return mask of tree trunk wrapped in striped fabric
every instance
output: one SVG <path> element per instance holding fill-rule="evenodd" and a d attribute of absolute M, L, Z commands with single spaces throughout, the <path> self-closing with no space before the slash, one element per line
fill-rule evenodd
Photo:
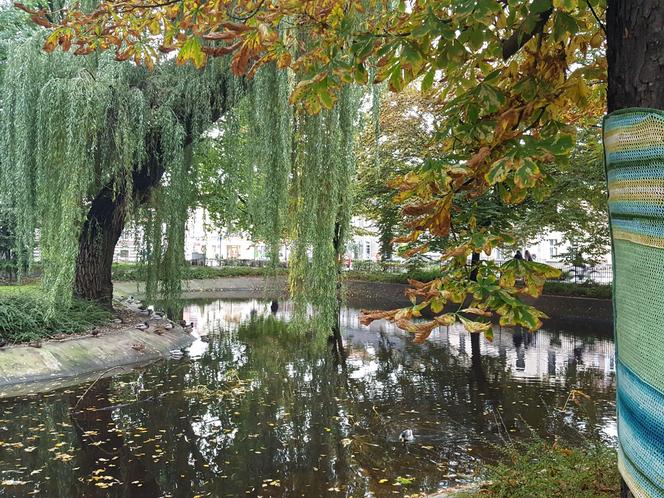
<path fill-rule="evenodd" d="M 604 120 L 604 142 L 613 250 L 614 292 L 614 308 L 617 373 L 618 453 L 620 472 L 635 497 L 664 497 L 664 202 L 664 111 L 630 107 L 609 114 Z"/>

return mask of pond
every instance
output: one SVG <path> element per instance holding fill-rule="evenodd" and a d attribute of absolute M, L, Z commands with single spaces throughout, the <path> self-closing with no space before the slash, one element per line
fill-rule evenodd
<path fill-rule="evenodd" d="M 481 479 L 482 464 L 500 458 L 500 446 L 531 440 L 534 435 L 577 442 L 592 436 L 612 445 L 615 439 L 615 373 L 613 340 L 606 331 L 542 330 L 534 334 L 496 329 L 493 342 L 471 343 L 470 336 L 459 327 L 437 329 L 424 346 L 413 343 L 410 336 L 383 322 L 361 327 L 356 309 L 344 309 L 341 319 L 348 357 L 343 362 L 326 347 L 292 335 L 284 325 L 292 308 L 284 302 L 274 316 L 264 301 L 194 301 L 184 309 L 184 318 L 195 322 L 198 339 L 182 358 L 159 362 L 125 374 L 44 394 L 0 400 L 0 496 L 84 497 L 389 496 L 415 495 Z M 414 441 L 401 443 L 398 434 L 409 428 L 414 432 Z"/>

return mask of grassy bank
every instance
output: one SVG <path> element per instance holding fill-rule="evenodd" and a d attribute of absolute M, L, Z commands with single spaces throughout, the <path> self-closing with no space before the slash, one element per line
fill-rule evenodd
<path fill-rule="evenodd" d="M 617 467 L 616 452 L 600 443 L 579 448 L 560 448 L 544 442 L 537 442 L 527 447 L 515 448 L 508 451 L 503 462 L 487 469 L 487 479 L 489 483 L 475 491 L 456 494 L 455 498 L 612 498 L 620 496 L 620 478 Z"/>
<path fill-rule="evenodd" d="M 407 284 L 408 280 L 429 281 L 441 275 L 437 270 L 412 270 L 406 273 L 367 271 L 350 270 L 343 273 L 347 280 L 357 280 L 373 282 Z M 544 294 L 548 295 L 610 299 L 612 293 L 611 286 L 589 283 L 577 284 L 565 282 L 550 281 L 545 283 Z M 227 277 L 264 276 L 268 270 L 266 268 L 242 266 L 233 267 L 229 266 L 219 267 L 186 266 L 183 270 L 184 279 L 189 280 L 221 278 Z M 129 264 L 113 264 L 113 280 L 118 281 L 145 281 L 145 270 L 137 265 Z M 287 268 L 281 268 L 276 271 L 282 275 L 287 275 Z"/>
<path fill-rule="evenodd" d="M 94 325 L 106 322 L 111 319 L 111 314 L 93 303 L 82 300 L 74 300 L 71 307 L 67 309 L 57 309 L 53 314 L 48 314 L 45 305 L 45 296 L 37 284 L 19 286 L 0 286 L 0 336 L 10 343 L 17 343 L 28 342 L 52 337 L 58 334 L 71 334 L 85 331 Z"/>

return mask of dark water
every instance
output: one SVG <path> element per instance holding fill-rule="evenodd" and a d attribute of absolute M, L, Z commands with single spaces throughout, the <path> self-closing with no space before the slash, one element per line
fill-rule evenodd
<path fill-rule="evenodd" d="M 268 303 L 218 301 L 190 304 L 184 317 L 196 321 L 196 333 L 208 336 L 209 342 L 197 341 L 184 359 L 163 361 L 131 373 L 47 394 L 0 400 L 0 496 L 88 497 L 301 496 L 396 496 L 413 495 L 479 479 L 482 463 L 499 458 L 498 448 L 508 442 L 526 441 L 535 434 L 578 442 L 588 437 L 601 438 L 611 445 L 615 434 L 613 341 L 606 333 L 543 330 L 534 335 L 496 330 L 493 343 L 479 342 L 479 354 L 468 334 L 454 327 L 435 332 L 425 345 L 415 345 L 407 335 L 384 323 L 361 327 L 355 310 L 345 310 L 342 319 L 348 352 L 347 362 L 341 362 L 324 346 L 291 335 L 280 321 L 288 318 L 289 304 L 282 305 L 275 319 L 270 316 Z M 406 445 L 397 441 L 400 431 L 411 428 L 416 440 Z M 576 389 L 588 396 L 569 396 Z"/>

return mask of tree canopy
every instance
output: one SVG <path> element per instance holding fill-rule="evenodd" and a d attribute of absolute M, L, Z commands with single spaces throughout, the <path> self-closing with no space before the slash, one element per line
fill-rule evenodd
<path fill-rule="evenodd" d="M 144 63 L 148 68 L 165 57 L 161 53 L 177 52 L 176 61 L 202 67 L 213 57 L 230 56 L 232 72 L 252 78 L 267 63 L 292 70 L 297 77 L 289 98 L 315 116 L 323 109 L 336 113 L 335 103 L 348 84 L 386 83 L 390 91 L 400 91 L 412 83 L 433 94 L 442 111 L 435 135 L 436 146 L 441 151 L 420 167 L 403 175 L 395 185 L 408 220 L 409 233 L 402 240 L 410 242 L 416 251 L 426 251 L 429 239 L 449 236 L 453 217 L 463 213 L 469 221 L 441 262 L 446 276 L 426 284 L 415 283 L 410 293 L 414 307 L 397 312 L 367 315 L 367 320 L 388 316 L 405 328 L 427 334 L 438 322 L 412 323 L 427 306 L 437 313 L 447 301 L 462 302 L 468 294 L 474 297 L 468 312 L 480 316 L 479 322 L 463 319 L 469 331 L 489 330 L 482 317 L 497 311 L 503 324 L 538 328 L 541 314 L 518 299 L 520 294 L 538 295 L 545 277 L 556 273 L 543 265 L 518 262 L 501 268 L 483 260 L 470 271 L 464 266 L 468 255 L 512 242 L 511 234 L 489 227 L 466 209 L 484 196 L 493 196 L 506 206 L 544 199 L 550 191 L 549 177 L 570 159 L 578 129 L 596 124 L 604 111 L 606 71 L 603 21 L 605 3 L 601 0 L 484 0 L 480 1 L 426 0 L 415 2 L 379 0 L 327 0 L 320 2 L 219 1 L 215 2 L 173 1 L 158 3 L 130 0 L 102 2 L 91 11 L 69 10 L 55 23 L 46 10 L 28 10 L 36 23 L 51 29 L 44 46 L 49 52 L 60 48 L 82 55 L 101 50 L 114 50 L 116 59 Z M 515 287 L 516 278 L 527 282 L 524 288 Z M 303 118 L 308 124 L 323 118 Z M 446 324 L 458 315 L 441 318 Z"/>

